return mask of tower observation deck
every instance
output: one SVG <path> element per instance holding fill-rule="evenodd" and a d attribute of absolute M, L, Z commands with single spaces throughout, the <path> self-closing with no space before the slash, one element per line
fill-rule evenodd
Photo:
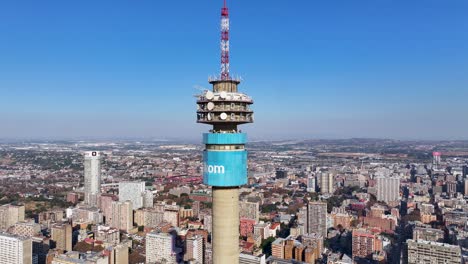
<path fill-rule="evenodd" d="M 239 187 L 247 183 L 247 152 L 245 148 L 247 135 L 238 130 L 239 125 L 254 122 L 254 115 L 250 107 L 253 103 L 252 98 L 238 90 L 239 80 L 231 79 L 229 72 L 229 13 L 225 1 L 224 6 L 221 10 L 221 73 L 219 78 L 209 80 L 213 90 L 207 90 L 197 96 L 197 123 L 212 125 L 212 129 L 207 133 L 203 133 L 203 142 L 205 146 L 203 153 L 203 180 L 205 184 L 212 186 L 213 202 L 213 226 L 212 230 L 213 264 L 224 263 L 235 264 L 239 263 Z"/>

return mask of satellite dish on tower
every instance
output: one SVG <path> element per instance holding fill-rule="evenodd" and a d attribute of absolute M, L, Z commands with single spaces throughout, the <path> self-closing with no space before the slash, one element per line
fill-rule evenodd
<path fill-rule="evenodd" d="M 227 114 L 223 112 L 223 113 L 220 114 L 220 119 L 222 120 L 226 120 L 227 118 Z"/>
<path fill-rule="evenodd" d="M 221 91 L 219 96 L 223 99 L 226 99 L 227 95 L 225 91 Z"/>
<path fill-rule="evenodd" d="M 207 105 L 207 109 L 209 110 L 213 110 L 215 105 L 214 104 L 213 102 L 209 102 Z"/>
<path fill-rule="evenodd" d="M 205 95 L 205 97 L 209 100 L 213 99 L 214 95 L 213 92 L 209 91 L 207 91 Z"/>

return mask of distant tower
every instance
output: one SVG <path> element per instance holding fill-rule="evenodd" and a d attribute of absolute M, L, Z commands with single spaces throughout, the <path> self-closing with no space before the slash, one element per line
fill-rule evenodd
<path fill-rule="evenodd" d="M 320 178 L 320 192 L 323 194 L 331 194 L 334 192 L 333 183 L 333 174 L 328 172 L 322 172 L 319 174 Z"/>
<path fill-rule="evenodd" d="M 327 234 L 327 204 L 323 202 L 310 202 L 307 206 L 306 225 L 307 225 L 305 229 L 306 233 L 315 233 L 321 235 L 326 238 Z"/>
<path fill-rule="evenodd" d="M 92 206 L 97 206 L 97 197 L 100 192 L 101 178 L 101 172 L 100 153 L 96 151 L 88 151 L 90 152 L 85 152 L 84 157 L 84 185 L 85 199 L 85 203 Z"/>
<path fill-rule="evenodd" d="M 132 207 L 134 210 L 142 208 L 144 205 L 145 183 L 146 182 L 141 181 L 137 181 L 135 182 L 119 182 L 119 201 L 126 201 L 128 200 L 132 202 Z"/>
<path fill-rule="evenodd" d="M 433 152 L 433 167 L 436 169 L 438 169 L 441 162 L 441 152 Z"/>
<path fill-rule="evenodd" d="M 246 134 L 239 131 L 237 125 L 253 122 L 253 111 L 249 108 L 253 101 L 250 97 L 238 91 L 240 80 L 232 79 L 229 73 L 229 13 L 225 2 L 221 12 L 221 72 L 219 78 L 209 79 L 212 89 L 198 96 L 197 105 L 197 122 L 212 125 L 212 130 L 208 133 L 203 134 L 203 142 L 206 146 L 203 155 L 204 169 L 203 176 L 205 184 L 212 186 L 213 200 L 213 218 L 212 229 L 213 263 L 225 263 L 234 264 L 239 263 L 239 186 L 247 184 L 247 151 L 245 150 Z"/>
<path fill-rule="evenodd" d="M 307 179 L 307 192 L 315 192 L 316 188 L 315 185 L 316 187 L 316 181 L 315 176 L 309 175 Z"/>
<path fill-rule="evenodd" d="M 374 178 L 376 179 L 377 193 L 377 197 L 376 197 L 378 201 L 382 201 L 387 203 L 392 201 L 396 201 L 400 200 L 400 179 L 397 177 L 388 177 L 381 176 Z"/>

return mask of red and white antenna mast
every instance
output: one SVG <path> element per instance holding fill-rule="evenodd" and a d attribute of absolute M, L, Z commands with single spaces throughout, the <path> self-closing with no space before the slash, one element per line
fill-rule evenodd
<path fill-rule="evenodd" d="M 224 5 L 222 9 L 221 10 L 221 80 L 230 80 L 229 67 L 229 24 L 230 26 L 229 19 L 229 12 L 226 4 L 226 0 L 224 0 Z"/>

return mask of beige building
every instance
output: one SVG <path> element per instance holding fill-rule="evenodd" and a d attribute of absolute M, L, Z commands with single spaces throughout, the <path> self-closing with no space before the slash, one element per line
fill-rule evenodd
<path fill-rule="evenodd" d="M 32 264 L 32 242 L 31 238 L 29 238 L 8 234 L 4 233 L 0 233 L 0 263 L 5 264 Z"/>
<path fill-rule="evenodd" d="M 465 179 L 464 184 L 464 195 L 467 196 L 468 196 L 468 179 Z"/>
<path fill-rule="evenodd" d="M 129 262 L 129 247 L 126 245 L 122 245 L 124 244 L 120 245 L 114 246 L 110 248 L 109 257 L 109 264 L 128 264 Z"/>
<path fill-rule="evenodd" d="M 413 231 L 413 239 L 416 240 L 422 240 L 438 242 L 443 242 L 444 240 L 444 236 L 445 234 L 443 230 L 430 228 L 416 227 L 415 227 Z"/>
<path fill-rule="evenodd" d="M 98 197 L 98 208 L 100 208 L 102 212 L 103 217 L 106 224 L 109 224 L 111 216 L 112 216 L 112 202 L 118 200 L 118 198 L 116 195 L 110 194 L 100 194 Z"/>
<path fill-rule="evenodd" d="M 16 205 L 7 204 L 5 205 L 0 206 L 0 230 L 5 230 L 17 223 L 25 220 L 25 208 L 22 204 L 18 206 Z"/>
<path fill-rule="evenodd" d="M 102 241 L 105 243 L 113 245 L 120 243 L 120 233 L 118 229 L 107 226 L 99 225 L 95 230 L 95 239 L 98 240 Z"/>
<path fill-rule="evenodd" d="M 119 202 L 114 201 L 113 203 L 112 201 L 112 217 L 111 217 L 109 225 L 120 230 L 127 232 L 133 228 L 133 210 L 131 201 Z"/>
<path fill-rule="evenodd" d="M 63 254 L 56 256 L 52 259 L 51 264 L 109 264 L 109 257 L 100 253 L 101 252 L 90 252 L 83 254 L 79 255 L 81 254 L 78 252 L 73 251 L 65 254 Z M 86 259 L 85 261 L 83 260 Z"/>
<path fill-rule="evenodd" d="M 204 263 L 204 259 L 203 257 L 204 253 L 203 246 L 203 237 L 199 235 L 194 235 L 196 236 L 191 237 L 186 240 L 186 253 L 184 257 L 185 262 L 186 261 L 193 261 L 190 263 L 197 264 L 202 264 Z"/>
<path fill-rule="evenodd" d="M 324 194 L 332 194 L 334 191 L 334 185 L 333 178 L 333 174 L 328 172 L 321 172 L 323 173 L 319 173 L 320 183 L 320 192 Z"/>
<path fill-rule="evenodd" d="M 172 226 L 177 227 L 179 226 L 179 210 L 165 210 L 164 215 L 164 221 L 170 223 Z"/>
<path fill-rule="evenodd" d="M 240 201 L 239 204 L 239 209 L 240 219 L 250 219 L 255 220 L 257 224 L 259 222 L 260 212 L 259 203 L 257 202 Z"/>
<path fill-rule="evenodd" d="M 56 248 L 59 249 L 67 251 L 72 251 L 72 227 L 70 224 L 66 223 L 59 223 L 57 224 L 53 224 L 51 227 L 51 240 L 56 243 L 55 244 Z"/>
<path fill-rule="evenodd" d="M 30 237 L 36 235 L 41 232 L 41 228 L 40 224 L 38 224 L 32 221 L 28 222 L 19 222 L 15 224 L 10 232 L 11 233 L 20 236 Z"/>
<path fill-rule="evenodd" d="M 176 264 L 177 262 L 175 250 L 175 238 L 172 234 L 164 233 L 151 232 L 146 235 L 146 263 L 150 264 L 153 263 L 161 262 L 165 261 L 166 264 Z"/>
<path fill-rule="evenodd" d="M 164 221 L 164 209 L 161 210 L 157 208 L 144 208 L 135 211 L 134 221 L 137 226 L 143 226 L 151 228 L 154 228 Z"/>
<path fill-rule="evenodd" d="M 449 264 L 458 264 L 462 263 L 461 252 L 461 248 L 458 246 L 435 242 L 422 240 L 407 240 L 408 248 L 408 264 L 436 264 L 440 263 Z"/>

